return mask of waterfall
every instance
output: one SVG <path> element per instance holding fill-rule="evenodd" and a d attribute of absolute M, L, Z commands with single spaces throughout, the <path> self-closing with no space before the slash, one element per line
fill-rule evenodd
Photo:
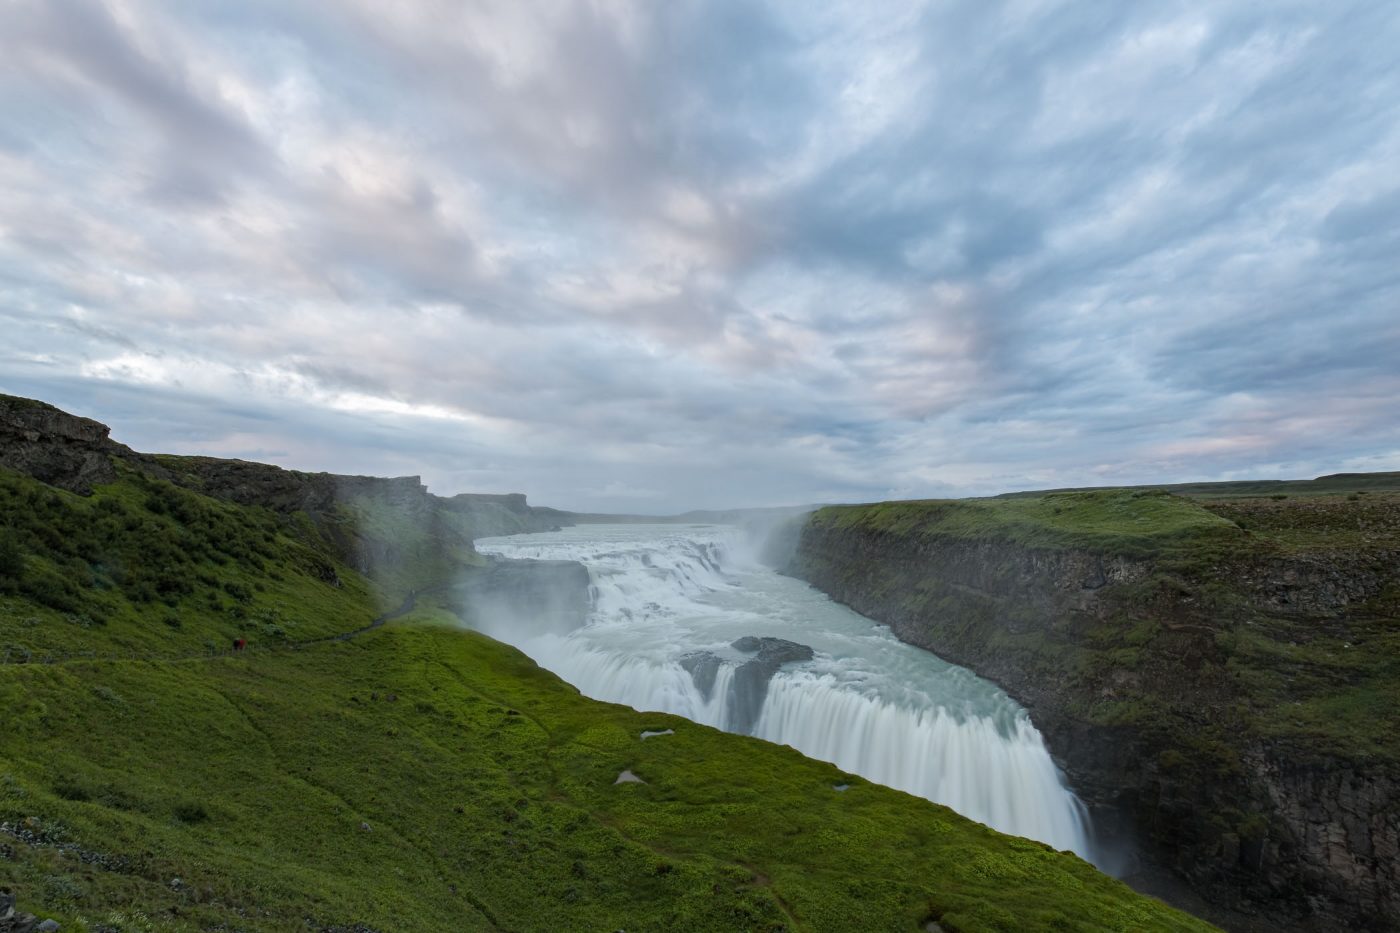
<path fill-rule="evenodd" d="M 593 603 L 586 625 L 566 634 L 537 630 L 528 619 L 492 620 L 485 630 L 522 650 L 592 698 L 681 715 L 701 723 L 787 745 L 870 780 L 936 801 L 1001 831 L 1037 839 L 1093 860 L 1084 806 L 1065 785 L 1028 713 L 996 686 L 929 653 L 898 641 L 887 629 L 835 603 L 802 582 L 779 575 L 751 560 L 738 530 L 718 526 L 596 525 L 477 541 L 479 551 L 508 557 L 579 561 L 589 569 Z M 803 650 L 778 663 L 735 646 L 748 636 Z"/>

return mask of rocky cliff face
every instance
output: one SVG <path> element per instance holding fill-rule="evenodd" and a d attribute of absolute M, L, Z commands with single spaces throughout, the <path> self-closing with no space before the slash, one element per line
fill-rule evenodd
<path fill-rule="evenodd" d="M 491 537 L 515 534 L 554 531 L 573 523 L 569 513 L 554 509 L 529 506 L 525 494 L 489 494 L 463 493 L 441 501 L 444 507 L 465 517 L 472 526 L 474 537 Z"/>
<path fill-rule="evenodd" d="M 1300 655 L 1313 636 L 1344 657 L 1352 639 L 1398 630 L 1393 621 L 1361 618 L 1400 578 L 1399 554 L 1372 548 L 1347 556 L 1224 553 L 1196 562 L 1073 548 L 1035 547 L 1007 540 L 911 535 L 878 527 L 809 520 L 787 570 L 890 628 L 900 637 L 998 682 L 1029 709 L 1057 759 L 1107 835 L 1139 844 L 1147 873 L 1164 871 L 1186 882 L 1210 902 L 1245 914 L 1240 928 L 1400 930 L 1400 770 L 1388 755 L 1297 730 L 1280 735 L 1269 718 L 1289 715 L 1253 686 L 1267 676 L 1309 678 L 1309 687 L 1346 696 L 1348 671 L 1329 687 L 1312 683 L 1337 672 Z"/>
<path fill-rule="evenodd" d="M 387 478 L 303 472 L 255 462 L 197 456 L 141 454 L 110 439 L 107 426 L 32 400 L 0 395 L 0 466 L 30 475 L 50 485 L 85 496 L 95 485 L 113 482 L 123 468 L 222 500 L 268 509 L 301 528 L 351 566 L 397 593 L 445 575 L 450 567 L 480 562 L 471 542 L 478 537 L 556 529 L 571 522 L 569 513 L 529 506 L 523 494 L 465 494 L 447 498 L 430 494 L 418 476 Z"/>
<path fill-rule="evenodd" d="M 0 465 L 36 478 L 55 487 L 86 495 L 94 485 L 114 481 L 120 463 L 207 495 L 245 505 L 257 505 L 284 514 L 303 512 L 317 519 L 331 512 L 339 505 L 358 499 L 373 499 L 416 514 L 437 510 L 457 514 L 475 523 L 470 530 L 471 538 L 556 529 L 570 522 L 570 512 L 529 506 L 525 494 L 461 494 L 447 498 L 431 495 L 417 476 L 387 478 L 303 472 L 255 462 L 199 456 L 166 456 L 139 453 L 110 439 L 109 427 L 93 420 L 79 417 L 39 401 L 0 395 Z"/>
<path fill-rule="evenodd" d="M 74 416 L 41 402 L 0 395 L 0 465 L 34 477 L 53 486 L 82 494 L 88 493 L 93 485 L 112 481 L 117 476 L 111 458 L 133 455 L 129 449 L 111 440 L 107 426 L 91 420 Z"/>

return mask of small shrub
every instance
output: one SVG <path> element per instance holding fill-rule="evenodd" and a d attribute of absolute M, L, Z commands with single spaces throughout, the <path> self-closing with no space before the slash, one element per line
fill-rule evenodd
<path fill-rule="evenodd" d="M 85 895 L 85 890 L 69 875 L 46 875 L 43 882 L 43 899 L 51 903 L 64 904 L 74 904 L 82 900 Z"/>
<path fill-rule="evenodd" d="M 1242 819 L 1235 830 L 1241 839 L 1252 841 L 1262 839 L 1268 832 L 1268 821 L 1262 814 L 1252 813 Z"/>
<path fill-rule="evenodd" d="M 9 529 L 4 529 L 0 534 L 0 587 L 18 585 L 23 579 L 25 571 L 25 560 L 14 532 Z"/>
<path fill-rule="evenodd" d="M 223 584 L 223 588 L 228 595 L 240 602 L 249 602 L 252 598 L 252 591 L 245 585 L 236 581 L 227 581 Z"/>
<path fill-rule="evenodd" d="M 115 706 L 125 705 L 125 701 L 123 697 L 111 688 L 105 685 L 98 685 L 93 688 L 94 695 L 105 702 Z"/>
<path fill-rule="evenodd" d="M 28 798 L 28 792 L 10 772 L 0 776 L 0 798 L 5 798 L 13 800 L 20 800 Z"/>
<path fill-rule="evenodd" d="M 51 572 L 36 576 L 32 575 L 23 582 L 23 591 L 40 604 L 64 613 L 78 613 L 81 608 L 76 588 L 60 577 L 53 575 Z"/>
<path fill-rule="evenodd" d="M 85 802 L 90 800 L 90 794 L 88 790 L 75 780 L 65 778 L 56 782 L 53 789 L 55 794 L 62 799 L 75 802 Z"/>
<path fill-rule="evenodd" d="M 174 807 L 173 814 L 177 820 L 188 825 L 192 825 L 207 822 L 209 818 L 209 814 L 202 804 L 195 802 L 182 802 Z"/>

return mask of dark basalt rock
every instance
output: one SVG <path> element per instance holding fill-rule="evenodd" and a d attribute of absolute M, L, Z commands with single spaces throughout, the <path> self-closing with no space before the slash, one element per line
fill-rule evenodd
<path fill-rule="evenodd" d="M 814 656 L 813 650 L 808 646 L 778 638 L 746 636 L 731 643 L 736 650 L 747 653 L 756 653 L 756 657 L 746 662 L 736 670 L 727 702 L 728 724 L 733 731 L 750 734 L 761 712 L 771 679 L 784 663 L 811 660 Z"/>
<path fill-rule="evenodd" d="M 0 891 L 0 933 L 53 933 L 60 929 L 60 925 L 52 919 L 41 920 L 33 914 L 16 911 L 16 896 L 8 890 Z"/>
<path fill-rule="evenodd" d="M 117 474 L 111 459 L 115 455 L 135 455 L 129 449 L 111 440 L 107 426 L 86 418 L 76 417 L 44 403 L 10 396 L 0 396 L 0 465 L 34 477 L 52 486 L 85 495 L 91 493 L 93 485 L 115 481 Z"/>
<path fill-rule="evenodd" d="M 705 702 L 710 702 L 719 668 L 723 662 L 719 657 L 709 652 L 695 652 L 680 658 L 680 665 L 690 673 L 694 684 Z"/>
<path fill-rule="evenodd" d="M 733 649 L 746 653 L 757 653 L 756 660 L 780 664 L 792 661 L 802 661 L 811 660 L 814 656 L 813 650 L 808 646 L 783 639 L 771 637 L 744 636 L 732 643 Z"/>

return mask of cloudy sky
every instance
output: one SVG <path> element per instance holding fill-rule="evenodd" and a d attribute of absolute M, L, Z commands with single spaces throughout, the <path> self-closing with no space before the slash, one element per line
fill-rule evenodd
<path fill-rule="evenodd" d="M 1304 475 L 1400 465 L 1400 4 L 1370 2 L 1055 2 L 562 2 L 0 0 L 0 391 L 39 397 L 113 425 L 115 437 L 139 449 L 251 458 L 308 470 L 422 475 L 435 492 L 523 490 L 542 505 L 627 511 L 985 493 L 1030 487 Z"/>

